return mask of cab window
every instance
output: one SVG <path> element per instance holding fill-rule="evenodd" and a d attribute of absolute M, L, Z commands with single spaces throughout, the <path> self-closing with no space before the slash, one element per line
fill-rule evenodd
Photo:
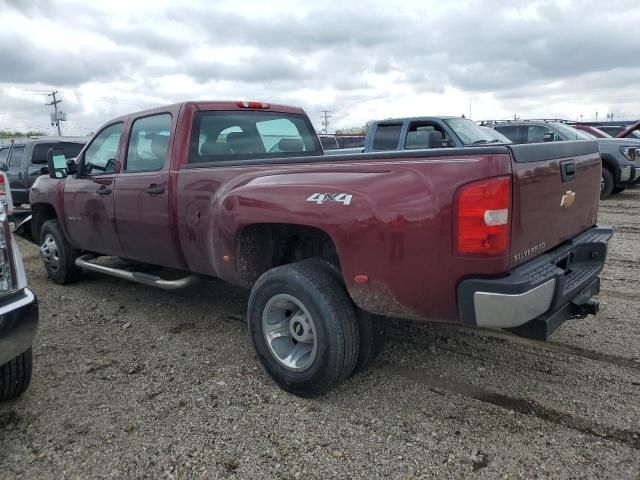
<path fill-rule="evenodd" d="M 98 134 L 93 140 L 85 152 L 83 161 L 82 174 L 90 176 L 115 173 L 119 145 L 123 127 L 123 123 L 117 123 L 107 127 Z"/>
<path fill-rule="evenodd" d="M 152 171 L 162 169 L 165 162 L 169 145 L 171 124 L 171 114 L 162 114 L 138 119 L 135 121 L 131 130 L 125 168 L 125 172 Z"/>
<path fill-rule="evenodd" d="M 9 151 L 9 147 L 4 148 L 0 149 L 0 170 L 5 170 L 7 165 L 7 160 Z"/>
<path fill-rule="evenodd" d="M 373 140 L 373 150 L 383 151 L 388 150 L 397 150 L 400 137 L 402 124 L 379 124 L 376 129 Z"/>

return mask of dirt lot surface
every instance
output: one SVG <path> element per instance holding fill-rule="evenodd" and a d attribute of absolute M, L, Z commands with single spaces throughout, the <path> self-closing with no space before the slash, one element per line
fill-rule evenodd
<path fill-rule="evenodd" d="M 564 324 L 547 343 L 529 341 L 504 333 L 391 321 L 386 352 L 372 371 L 356 376 L 325 397 L 309 402 L 278 390 L 256 362 L 243 319 L 248 293 L 220 282 L 206 281 L 187 291 L 169 293 L 91 273 L 80 283 L 62 287 L 47 281 L 35 246 L 21 242 L 31 286 L 41 300 L 41 325 L 34 349 L 35 372 L 32 386 L 22 398 L 0 406 L 0 479 L 121 478 L 605 478 L 640 478 L 640 314 L 637 300 L 640 277 L 640 192 L 638 188 L 603 202 L 599 220 L 616 228 L 602 284 L 600 315 Z"/>

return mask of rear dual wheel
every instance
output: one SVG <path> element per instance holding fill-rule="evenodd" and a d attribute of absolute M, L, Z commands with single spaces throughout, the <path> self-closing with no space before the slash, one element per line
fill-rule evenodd
<path fill-rule="evenodd" d="M 384 344 L 384 324 L 381 318 L 359 312 L 350 299 L 339 276 L 319 260 L 311 259 L 300 262 L 274 268 L 261 276 L 253 287 L 249 301 L 248 316 L 249 331 L 257 356 L 267 372 L 281 388 L 295 395 L 303 397 L 315 397 L 326 392 L 348 378 L 352 373 L 366 369 L 381 351 Z"/>

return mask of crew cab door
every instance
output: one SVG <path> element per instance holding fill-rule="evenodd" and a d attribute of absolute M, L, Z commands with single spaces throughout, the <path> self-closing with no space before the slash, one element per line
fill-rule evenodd
<path fill-rule="evenodd" d="M 131 127 L 125 157 L 124 167 L 118 176 L 115 189 L 115 205 L 117 229 L 124 257 L 134 260 L 169 267 L 180 268 L 178 257 L 179 248 L 174 245 L 172 234 L 174 230 L 170 225 L 169 212 L 169 167 L 171 155 L 172 129 L 172 115 L 167 112 L 135 119 Z"/>
<path fill-rule="evenodd" d="M 78 174 L 65 180 L 64 206 L 65 221 L 70 242 L 77 248 L 108 255 L 121 255 L 122 251 L 117 236 L 113 193 L 124 126 L 121 121 L 105 127 L 92 141 L 81 156 Z"/>

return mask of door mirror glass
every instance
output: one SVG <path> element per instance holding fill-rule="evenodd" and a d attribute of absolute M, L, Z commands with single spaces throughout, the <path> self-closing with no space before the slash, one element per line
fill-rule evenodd
<path fill-rule="evenodd" d="M 64 152 L 61 148 L 50 148 L 47 153 L 47 162 L 49 173 L 49 177 L 58 179 L 66 178 L 68 174 L 67 161 Z"/>

